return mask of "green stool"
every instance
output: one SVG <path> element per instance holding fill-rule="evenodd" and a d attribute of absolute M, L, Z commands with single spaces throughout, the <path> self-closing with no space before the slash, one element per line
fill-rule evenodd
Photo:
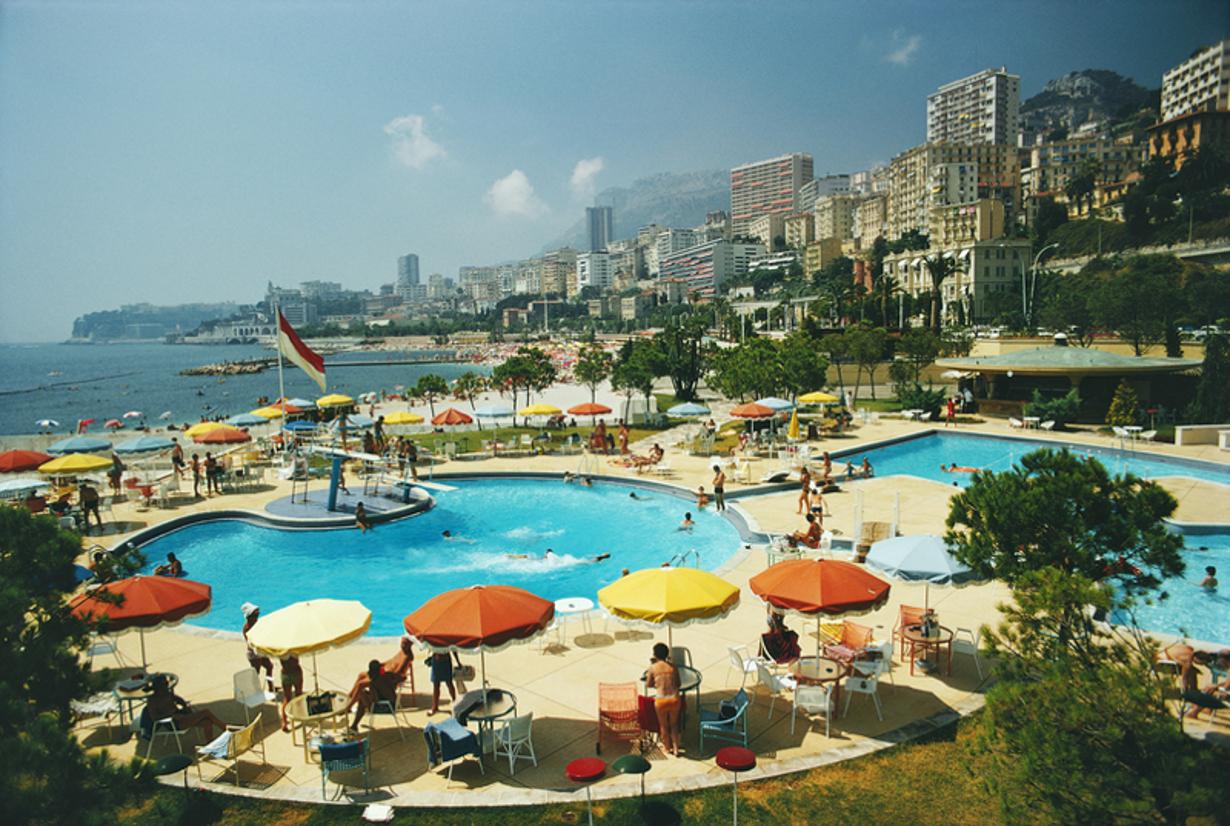
<path fill-rule="evenodd" d="M 643 809 L 645 795 L 644 776 L 652 767 L 651 763 L 639 755 L 631 754 L 619 758 L 612 763 L 612 769 L 618 773 L 625 774 L 640 775 L 641 791 L 641 805 Z"/>
<path fill-rule="evenodd" d="M 152 771 L 155 776 L 161 776 L 170 775 L 182 771 L 184 775 L 184 784 L 185 792 L 189 792 L 187 770 L 193 763 L 193 759 L 184 754 L 174 754 L 159 759 L 155 764 Z"/>

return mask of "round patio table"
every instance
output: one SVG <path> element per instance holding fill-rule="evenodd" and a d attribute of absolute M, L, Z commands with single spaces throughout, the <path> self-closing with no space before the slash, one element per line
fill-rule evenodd
<path fill-rule="evenodd" d="M 339 720 L 345 726 L 347 713 L 344 702 L 338 702 L 344 698 L 339 692 L 324 692 L 330 700 L 329 710 L 309 715 L 307 708 L 308 693 L 301 694 L 292 699 L 286 706 L 286 716 L 292 724 L 292 743 L 296 726 L 302 729 L 304 757 L 305 762 L 311 762 L 311 729 L 315 729 L 318 735 L 323 735 L 325 727 L 336 728 Z"/>
<path fill-rule="evenodd" d="M 715 757 L 718 766 L 732 772 L 733 782 L 733 823 L 737 824 L 737 780 L 739 772 L 748 771 L 756 766 L 756 755 L 748 749 L 737 746 L 729 746 L 719 750 Z"/>
<path fill-rule="evenodd" d="M 584 785 L 587 797 L 588 819 L 590 826 L 593 824 L 592 811 L 592 798 L 590 790 L 590 785 L 603 777 L 606 769 L 606 763 L 602 759 L 594 757 L 575 759 L 566 765 L 565 773 L 569 780 Z"/>
<path fill-rule="evenodd" d="M 841 679 L 851 672 L 849 667 L 839 661 L 826 657 L 807 656 L 795 661 L 790 673 L 799 685 L 823 685 L 827 683 L 834 683 L 834 702 L 840 699 Z"/>
<path fill-rule="evenodd" d="M 483 703 L 472 708 L 467 714 L 467 718 L 473 720 L 478 724 L 479 730 L 478 737 L 481 745 L 484 740 L 484 729 L 489 733 L 487 739 L 493 753 L 495 747 L 493 732 L 495 721 L 510 714 L 515 714 L 517 703 L 516 696 L 507 690 L 485 689 L 490 696 L 485 697 Z"/>
<path fill-rule="evenodd" d="M 555 601 L 555 612 L 560 621 L 558 626 L 560 635 L 560 645 L 566 645 L 566 636 L 565 625 L 572 616 L 580 614 L 582 619 L 583 628 L 587 634 L 591 631 L 589 613 L 594 607 L 593 600 L 583 597 L 570 597 Z"/>
<path fill-rule="evenodd" d="M 939 652 L 941 648 L 947 648 L 947 661 L 946 674 L 951 675 L 952 654 L 951 645 L 954 635 L 952 630 L 946 627 L 940 626 L 930 635 L 923 634 L 922 627 L 918 625 L 909 625 L 902 630 L 903 639 L 910 645 L 910 674 L 914 675 L 915 663 L 915 653 L 918 648 L 922 648 L 924 659 L 934 650 L 938 666 Z"/>

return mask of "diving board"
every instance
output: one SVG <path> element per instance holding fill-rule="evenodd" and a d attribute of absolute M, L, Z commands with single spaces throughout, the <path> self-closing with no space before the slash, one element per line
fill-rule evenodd
<path fill-rule="evenodd" d="M 431 490 L 446 492 L 456 491 L 457 487 L 431 481 L 418 480 L 410 482 L 411 485 L 425 488 Z"/>

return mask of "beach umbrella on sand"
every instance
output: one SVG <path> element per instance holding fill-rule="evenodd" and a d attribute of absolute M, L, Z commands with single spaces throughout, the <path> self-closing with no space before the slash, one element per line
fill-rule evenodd
<path fill-rule="evenodd" d="M 122 455 L 128 455 L 157 452 L 172 449 L 175 443 L 170 439 L 162 436 L 144 435 L 119 444 L 115 446 L 115 452 Z"/>
<path fill-rule="evenodd" d="M 63 455 L 73 453 L 90 453 L 110 450 L 113 446 L 108 440 L 89 436 L 75 436 L 58 441 L 48 448 L 47 452 L 54 455 Z"/>
<path fill-rule="evenodd" d="M 39 451 L 23 450 L 10 450 L 0 453 L 0 472 L 4 473 L 26 471 L 36 469 L 52 459 L 51 455 Z"/>
<path fill-rule="evenodd" d="M 518 411 L 519 415 L 526 417 L 533 416 L 551 416 L 558 415 L 562 413 L 561 409 L 552 405 L 543 403 L 537 403 L 522 408 Z"/>
<path fill-rule="evenodd" d="M 183 432 L 186 437 L 194 439 L 211 431 L 230 427 L 224 423 L 218 422 L 207 421 L 195 424 L 187 428 Z"/>
<path fill-rule="evenodd" d="M 789 423 L 787 436 L 790 440 L 795 441 L 799 440 L 800 433 L 797 408 L 792 411 L 790 423 Z"/>
<path fill-rule="evenodd" d="M 827 404 L 839 402 L 841 400 L 835 395 L 820 391 L 814 391 L 797 397 L 800 404 Z"/>
<path fill-rule="evenodd" d="M 79 453 L 71 453 L 51 460 L 38 467 L 39 472 L 54 476 L 66 476 L 101 470 L 113 466 L 110 458 L 96 455 Z"/>
<path fill-rule="evenodd" d="M 342 394 L 327 394 L 321 397 L 316 400 L 316 405 L 321 408 L 342 407 L 352 405 L 356 402 L 352 397 Z"/>
<path fill-rule="evenodd" d="M 211 445 L 220 444 L 236 444 L 250 441 L 251 437 L 247 431 L 238 428 L 224 427 L 213 429 L 194 437 L 194 442 Z"/>
<path fill-rule="evenodd" d="M 423 416 L 416 413 L 405 411 L 396 411 L 385 416 L 383 421 L 387 425 L 410 425 L 423 423 L 425 420 Z M 466 417 L 467 422 L 470 417 Z"/>
<path fill-rule="evenodd" d="M 120 429 L 125 427 L 124 422 L 118 419 L 109 419 L 104 424 L 104 428 L 111 429 Z"/>
<path fill-rule="evenodd" d="M 251 413 L 242 413 L 229 417 L 226 421 L 227 424 L 238 427 L 250 427 L 264 425 L 270 421 L 265 417 Z"/>
<path fill-rule="evenodd" d="M 298 656 L 310 653 L 313 657 L 313 673 L 315 690 L 319 690 L 316 656 L 320 652 L 347 644 L 364 635 L 370 627 L 371 611 L 356 600 L 317 599 L 295 603 L 261 617 L 248 633 L 247 643 L 258 652 L 278 659 L 291 654 Z"/>
<path fill-rule="evenodd" d="M 140 575 L 102 585 L 72 599 L 69 604 L 71 612 L 82 620 L 102 623 L 102 629 L 109 633 L 137 629 L 141 636 L 142 666 L 146 667 L 144 631 L 178 624 L 191 617 L 207 613 L 211 607 L 212 593 L 209 585 L 181 578 Z M 121 598 L 119 605 L 112 601 Z"/>
<path fill-rule="evenodd" d="M 299 408 L 300 411 L 308 411 L 316 409 L 317 405 L 310 400 L 296 397 L 286 400 L 286 404 L 292 407 Z M 290 411 L 294 413 L 298 411 Z"/>
<path fill-rule="evenodd" d="M 302 420 L 304 421 L 294 421 L 284 425 L 283 429 L 292 432 L 298 433 L 315 431 L 317 425 L 310 421 Z"/>
<path fill-rule="evenodd" d="M 519 588 L 495 585 L 477 585 L 446 592 L 433 598 L 404 618 L 403 624 L 407 632 L 437 652 L 460 650 L 481 652 L 482 684 L 486 690 L 485 654 L 488 650 L 497 651 L 511 645 L 528 641 L 543 633 L 554 618 L 554 603 Z"/>
<path fill-rule="evenodd" d="M 635 571 L 598 591 L 599 603 L 614 617 L 625 622 L 667 627 L 669 643 L 673 646 L 673 627 L 682 627 L 695 622 L 714 622 L 723 618 L 740 603 L 740 588 L 709 572 L 693 568 L 658 567 Z"/>
<path fill-rule="evenodd" d="M 55 420 L 45 418 L 35 421 L 36 426 L 43 430 L 61 426 L 59 422 Z"/>
<path fill-rule="evenodd" d="M 929 588 L 931 583 L 959 585 L 971 582 L 977 578 L 975 572 L 952 555 L 943 539 L 933 535 L 913 535 L 895 537 L 872 543 L 866 559 L 867 566 L 899 579 L 925 582 L 924 597 L 924 610 L 929 608 Z"/>
<path fill-rule="evenodd" d="M 781 611 L 817 620 L 817 654 L 819 654 L 819 625 L 822 617 L 856 613 L 866 613 L 884 605 L 888 600 L 890 584 L 867 571 L 863 566 L 837 560 L 794 559 L 777 563 L 748 580 L 750 589 L 767 604 Z"/>
<path fill-rule="evenodd" d="M 25 477 L 19 477 L 19 478 L 0 480 L 0 497 L 10 497 L 49 487 L 50 485 L 47 481 Z"/>
<path fill-rule="evenodd" d="M 787 400 L 776 397 L 767 397 L 756 400 L 755 404 L 770 408 L 777 412 L 793 409 L 795 405 Z"/>
<path fill-rule="evenodd" d="M 569 414 L 575 416 L 592 416 L 592 424 L 596 424 L 596 416 L 610 414 L 612 409 L 604 405 L 590 402 L 576 405 L 568 409 Z"/>
<path fill-rule="evenodd" d="M 433 417 L 431 423 L 436 426 L 455 426 L 473 423 L 473 418 L 464 412 L 455 408 L 450 407 Z"/>

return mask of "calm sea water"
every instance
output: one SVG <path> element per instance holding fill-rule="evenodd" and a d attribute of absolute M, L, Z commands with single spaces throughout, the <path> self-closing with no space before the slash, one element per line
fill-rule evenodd
<path fill-rule="evenodd" d="M 258 374 L 222 377 L 178 375 L 182 369 L 228 360 L 232 361 L 271 356 L 272 352 L 258 346 L 240 345 L 223 346 L 143 344 L 83 345 L 53 344 L 16 345 L 0 343 L 0 436 L 37 432 L 35 422 L 46 417 L 60 422 L 57 432 L 69 432 L 79 419 L 96 418 L 92 431 L 101 431 L 102 422 L 131 410 L 143 411 L 153 424 L 161 413 L 170 409 L 175 422 L 197 421 L 202 415 L 231 415 L 253 409 L 261 396 L 278 396 L 277 368 Z M 352 395 L 412 384 L 424 373 L 435 373 L 450 379 L 468 370 L 484 370 L 473 365 L 448 364 L 345 367 L 348 361 L 413 357 L 411 352 L 353 352 L 325 357 L 329 391 Z M 298 369 L 290 366 L 285 372 L 286 395 L 313 399 L 320 396 L 319 388 Z"/>

